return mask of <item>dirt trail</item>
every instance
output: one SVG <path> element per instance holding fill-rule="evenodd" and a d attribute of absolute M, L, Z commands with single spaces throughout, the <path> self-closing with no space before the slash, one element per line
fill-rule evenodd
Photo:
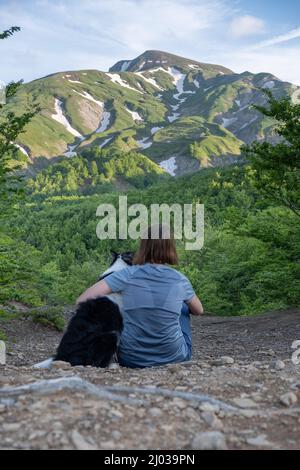
<path fill-rule="evenodd" d="M 255 317 L 223 317 L 205 316 L 201 318 L 193 318 L 193 335 L 194 347 L 193 360 L 188 363 L 141 370 L 117 369 L 70 368 L 65 364 L 59 364 L 51 370 L 39 371 L 29 367 L 34 363 L 46 358 L 52 354 L 61 337 L 60 333 L 27 320 L 14 320 L 1 324 L 1 329 L 9 337 L 8 346 L 7 366 L 0 368 L 0 448 L 65 449 L 93 448 L 114 449 L 173 449 L 226 448 L 234 449 L 273 448 L 295 449 L 300 448 L 300 366 L 292 363 L 291 358 L 293 341 L 300 340 L 300 310 L 292 310 L 284 312 L 274 312 Z M 80 378 L 99 387 L 115 385 L 162 388 L 174 391 L 208 395 L 236 408 L 233 412 L 224 411 L 219 405 L 176 397 L 167 398 L 157 394 L 150 395 L 130 394 L 133 399 L 144 399 L 142 403 L 131 405 L 127 400 L 129 395 L 122 393 L 123 401 L 114 401 L 108 398 L 96 397 L 85 390 L 72 391 L 65 389 L 44 395 L 22 393 L 10 399 L 1 395 L 2 388 L 62 377 Z"/>

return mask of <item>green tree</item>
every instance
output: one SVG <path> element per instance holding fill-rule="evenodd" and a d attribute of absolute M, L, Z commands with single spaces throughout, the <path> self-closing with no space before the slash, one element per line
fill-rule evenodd
<path fill-rule="evenodd" d="M 244 147 L 244 151 L 252 169 L 251 178 L 254 185 L 258 190 L 272 202 L 288 207 L 293 212 L 300 217 L 300 104 L 293 104 L 290 99 L 286 97 L 279 100 L 275 99 L 269 90 L 264 90 L 269 100 L 269 107 L 253 106 L 267 117 L 274 119 L 277 123 L 275 130 L 276 134 L 280 137 L 280 142 L 274 145 L 268 142 L 255 142 L 248 146 Z"/>
<path fill-rule="evenodd" d="M 0 200 L 8 199 L 13 194 L 20 193 L 20 174 L 19 176 L 20 165 L 17 161 L 17 156 L 18 150 L 15 144 L 17 137 L 23 132 L 25 127 L 32 118 L 39 110 L 38 106 L 34 104 L 31 109 L 26 110 L 26 112 L 20 115 L 8 110 L 4 104 L 0 104 Z M 22 79 L 21 81 L 9 83 L 5 91 L 6 97 L 6 103 L 9 103 L 16 94 L 19 88 L 22 84 Z M 0 39 L 5 39 L 21 29 L 18 27 L 14 26 L 0 34 Z"/>

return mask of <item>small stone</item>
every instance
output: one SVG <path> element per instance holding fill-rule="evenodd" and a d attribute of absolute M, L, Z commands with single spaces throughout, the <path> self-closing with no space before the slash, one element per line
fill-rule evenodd
<path fill-rule="evenodd" d="M 218 412 L 220 408 L 219 407 L 218 405 L 215 405 L 208 402 L 204 402 L 199 405 L 199 409 L 204 412 L 205 411 L 214 412 Z"/>
<path fill-rule="evenodd" d="M 256 411 L 249 409 L 243 409 L 239 411 L 240 415 L 248 418 L 252 418 L 252 417 L 256 416 Z"/>
<path fill-rule="evenodd" d="M 113 416 L 118 418 L 122 418 L 124 416 L 123 413 L 116 409 L 112 409 L 110 413 Z"/>
<path fill-rule="evenodd" d="M 151 407 L 153 408 L 150 408 L 148 412 L 150 416 L 155 417 L 160 417 L 163 413 L 160 408 L 155 407 Z"/>
<path fill-rule="evenodd" d="M 187 408 L 188 404 L 187 401 L 184 400 L 180 398 L 175 397 L 172 401 L 173 405 L 179 408 L 179 409 L 183 409 Z"/>
<path fill-rule="evenodd" d="M 193 439 L 190 447 L 194 450 L 227 450 L 227 447 L 225 437 L 223 433 L 219 431 L 213 431 L 209 432 L 203 432 L 196 435 Z"/>
<path fill-rule="evenodd" d="M 291 406 L 297 403 L 298 400 L 296 394 L 293 392 L 288 392 L 280 396 L 280 403 L 287 407 Z"/>
<path fill-rule="evenodd" d="M 88 442 L 78 431 L 74 430 L 71 434 L 71 440 L 73 444 L 77 450 L 97 450 L 97 447 L 95 443 L 94 442 L 92 443 Z"/>
<path fill-rule="evenodd" d="M 273 447 L 274 445 L 266 439 L 266 435 L 264 434 L 254 437 L 250 438 L 249 437 L 246 441 L 247 444 L 252 446 L 259 447 Z"/>
<path fill-rule="evenodd" d="M 63 369 L 68 369 L 72 368 L 71 364 L 67 362 L 59 361 L 54 361 L 52 365 L 52 368 Z"/>
<path fill-rule="evenodd" d="M 3 423 L 2 426 L 2 430 L 5 432 L 12 432 L 17 431 L 21 428 L 21 424 L 19 423 Z"/>
<path fill-rule="evenodd" d="M 236 398 L 232 400 L 238 407 L 243 408 L 257 408 L 258 406 L 259 405 L 252 400 L 253 399 L 247 398 Z"/>
<path fill-rule="evenodd" d="M 115 439 L 120 439 L 122 436 L 121 432 L 117 430 L 113 430 L 115 431 L 112 431 L 111 436 Z"/>
<path fill-rule="evenodd" d="M 281 370 L 285 368 L 285 364 L 282 360 L 276 359 L 278 360 L 272 360 L 270 364 L 270 368 L 273 369 L 277 370 Z"/>
<path fill-rule="evenodd" d="M 182 369 L 181 368 L 180 364 L 172 364 L 168 366 L 167 369 L 170 373 L 174 373 L 174 374 L 178 372 L 178 371 Z"/>
<path fill-rule="evenodd" d="M 2 404 L 0 404 L 0 414 L 5 412 L 6 410 L 6 406 Z"/>
<path fill-rule="evenodd" d="M 215 359 L 212 361 L 211 362 L 212 365 L 217 366 L 231 365 L 234 364 L 234 359 L 232 357 L 228 356 L 222 356 L 219 358 Z"/>
<path fill-rule="evenodd" d="M 212 412 L 208 411 L 203 411 L 205 412 L 202 412 L 201 416 L 207 425 L 214 429 L 218 430 L 222 430 L 223 428 L 223 424 L 219 418 Z"/>

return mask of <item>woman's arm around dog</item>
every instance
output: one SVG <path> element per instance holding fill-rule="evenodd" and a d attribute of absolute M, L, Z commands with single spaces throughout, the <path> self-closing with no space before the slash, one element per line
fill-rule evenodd
<path fill-rule="evenodd" d="M 105 280 L 101 280 L 89 288 L 84 292 L 83 292 L 77 300 L 76 303 L 77 304 L 84 302 L 90 299 L 91 299 L 108 295 L 112 293 L 111 289 L 108 285 Z"/>

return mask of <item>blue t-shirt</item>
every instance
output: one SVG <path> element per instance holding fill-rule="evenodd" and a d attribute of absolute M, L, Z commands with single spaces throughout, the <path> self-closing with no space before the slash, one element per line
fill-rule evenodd
<path fill-rule="evenodd" d="M 107 276 L 105 280 L 113 292 L 122 292 L 123 302 L 124 329 L 120 339 L 119 358 L 121 363 L 129 367 L 146 367 L 174 362 L 181 362 L 187 359 L 189 351 L 181 329 L 179 320 L 183 303 L 191 300 L 195 294 L 190 282 L 185 276 L 176 270 L 165 265 L 147 263 L 143 265 L 137 265 L 126 268 Z"/>

